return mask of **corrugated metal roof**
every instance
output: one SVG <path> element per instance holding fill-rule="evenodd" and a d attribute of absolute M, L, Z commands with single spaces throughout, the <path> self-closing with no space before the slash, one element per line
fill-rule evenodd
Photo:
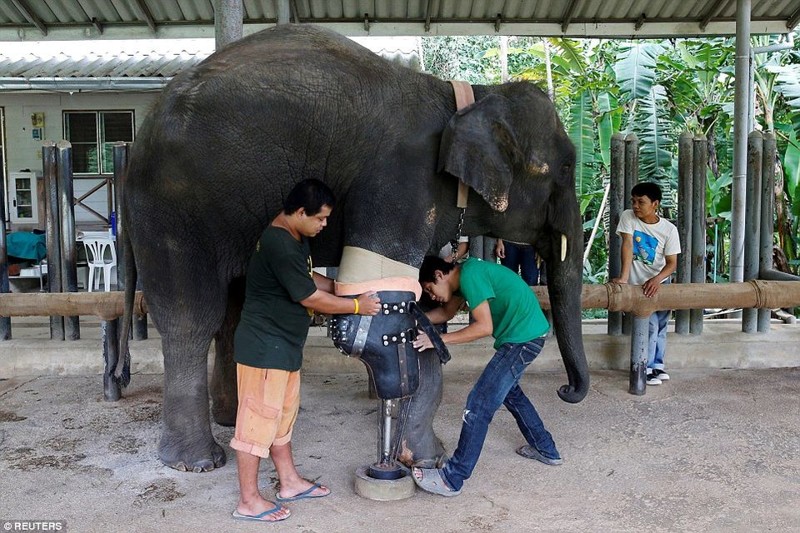
<path fill-rule="evenodd" d="M 203 60 L 208 54 L 182 51 L 169 53 L 160 52 L 106 53 L 98 53 L 90 52 L 82 56 L 68 55 L 63 52 L 51 57 L 41 57 L 33 53 L 20 57 L 9 57 L 0 52 L 0 77 L 32 78 L 51 77 L 66 78 L 135 77 L 153 77 L 170 78 L 185 69 Z"/>
<path fill-rule="evenodd" d="M 328 25 L 347 35 L 425 35 L 448 34 L 560 35 L 593 37 L 645 37 L 732 34 L 735 30 L 736 0 L 243 0 L 245 33 L 251 33 L 276 23 L 278 3 L 286 1 L 294 22 Z M 209 37 L 213 37 L 214 11 L 212 0 L 4 0 L 0 5 L 0 40 L 91 39 Z M 794 28 L 800 18 L 800 0 L 751 0 L 752 33 L 784 33 Z"/>
<path fill-rule="evenodd" d="M 187 41 L 196 47 L 190 50 L 168 49 L 181 41 L 148 41 L 163 46 L 159 50 L 136 48 L 147 41 L 108 41 L 73 47 L 69 54 L 63 50 L 63 43 L 44 43 L 32 51 L 23 45 L 7 45 L 5 50 L 0 50 L 0 91 L 24 91 L 125 90 L 160 90 L 173 76 L 205 59 L 213 50 L 213 42 Z M 416 69 L 421 69 L 417 38 L 354 38 L 383 57 Z"/>

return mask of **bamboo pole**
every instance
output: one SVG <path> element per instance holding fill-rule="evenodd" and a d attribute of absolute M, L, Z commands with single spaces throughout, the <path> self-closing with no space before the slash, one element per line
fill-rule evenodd
<path fill-rule="evenodd" d="M 119 291 L 109 292 L 41 293 L 13 293 L 0 295 L 0 316 L 80 316 L 96 316 L 104 320 L 112 320 L 123 315 L 124 305 L 124 293 Z M 134 314 L 143 314 L 148 311 L 141 291 L 136 293 L 134 305 Z"/>
<path fill-rule="evenodd" d="M 714 284 L 685 284 L 675 283 L 662 286 L 653 298 L 644 297 L 640 286 L 609 283 L 601 285 L 582 285 L 582 308 L 629 312 L 638 317 L 646 317 L 658 310 L 677 309 L 701 309 L 707 307 L 731 307 L 769 309 L 800 306 L 800 281 L 779 281 L 751 280 L 743 283 Z M 113 292 L 50 293 L 22 293 L 0 294 L 0 316 L 58 316 L 95 315 L 107 321 L 123 315 L 124 292 Z M 544 310 L 551 309 L 546 286 L 531 287 Z M 142 292 L 137 290 L 133 309 L 135 316 L 147 313 L 147 306 Z"/>

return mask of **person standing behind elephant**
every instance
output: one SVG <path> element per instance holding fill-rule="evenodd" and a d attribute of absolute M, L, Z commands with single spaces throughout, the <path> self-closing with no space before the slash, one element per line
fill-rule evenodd
<path fill-rule="evenodd" d="M 451 458 L 440 469 L 411 467 L 414 481 L 423 490 L 444 496 L 460 495 L 464 481 L 470 477 L 479 458 L 491 420 L 498 409 L 504 404 L 514 418 L 527 443 L 516 450 L 518 454 L 554 466 L 563 463 L 552 437 L 545 427 L 538 413 L 519 385 L 520 376 L 541 351 L 549 326 L 536 297 L 519 276 L 501 265 L 472 258 L 457 266 L 434 256 L 427 256 L 421 267 L 419 277 L 424 293 L 444 305 L 426 313 L 434 324 L 449 320 L 465 301 L 473 313 L 474 321 L 461 330 L 441 335 L 444 344 L 462 344 L 492 335 L 495 339 L 494 347 L 496 351 L 470 392 L 462 417 L 463 422 L 458 445 Z M 432 347 L 431 340 L 421 332 L 412 345 L 421 351 Z"/>
<path fill-rule="evenodd" d="M 296 470 L 291 447 L 292 430 L 299 408 L 299 389 L 303 350 L 308 332 L 310 311 L 335 314 L 352 313 L 376 316 L 381 305 L 375 293 L 365 293 L 354 299 L 333 296 L 333 281 L 313 271 L 308 239 L 319 234 L 326 225 L 334 204 L 334 195 L 327 185 L 318 180 L 308 179 L 297 184 L 286 197 L 283 210 L 264 231 L 251 258 L 247 273 L 245 301 L 234 339 L 234 358 L 237 364 L 238 406 L 235 433 L 231 443 L 237 457 L 240 498 L 232 517 L 243 520 L 260 521 L 279 521 L 290 517 L 290 511 L 282 503 L 327 496 L 331 491 L 326 487 L 303 479 Z M 272 457 L 280 484 L 275 503 L 264 499 L 258 489 L 258 470 L 261 457 Z"/>
<path fill-rule="evenodd" d="M 656 183 L 642 182 L 634 186 L 631 191 L 631 209 L 622 212 L 616 231 L 622 238 L 621 255 L 621 272 L 619 277 L 612 280 L 612 283 L 642 285 L 643 294 L 649 298 L 656 295 L 661 284 L 670 282 L 670 275 L 677 269 L 677 256 L 681 251 L 678 230 L 672 223 L 657 214 L 662 197 L 662 190 Z M 665 370 L 664 361 L 666 346 L 667 326 L 670 314 L 670 310 L 659 310 L 650 315 L 648 360 L 646 373 L 647 385 L 659 385 L 671 378 Z"/>
<path fill-rule="evenodd" d="M 538 255 L 533 245 L 498 239 L 495 246 L 495 254 L 500 260 L 501 264 L 520 274 L 523 280 L 530 286 L 546 285 L 546 277 L 544 269 L 544 263 L 542 263 L 542 268 L 540 268 Z"/>

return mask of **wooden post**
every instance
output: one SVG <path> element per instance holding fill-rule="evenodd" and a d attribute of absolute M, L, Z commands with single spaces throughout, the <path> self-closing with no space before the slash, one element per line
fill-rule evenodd
<path fill-rule="evenodd" d="M 62 289 L 60 211 L 60 200 L 56 144 L 52 141 L 44 141 L 42 149 L 44 178 L 46 193 L 46 241 L 48 260 L 48 292 L 53 293 L 60 293 Z M 52 315 L 50 319 L 50 340 L 65 340 L 64 317 Z"/>
<path fill-rule="evenodd" d="M 759 264 L 761 205 L 760 199 L 763 159 L 763 138 L 761 132 L 753 130 L 748 137 L 746 194 L 745 198 L 744 253 L 744 281 L 758 279 Z M 742 331 L 746 333 L 754 333 L 757 329 L 758 310 L 754 309 L 742 309 Z"/>
<path fill-rule="evenodd" d="M 1 179 L 3 175 L 3 165 L 2 152 L 0 152 L 0 293 L 9 293 L 10 291 L 8 272 L 7 243 L 6 238 L 6 216 L 4 199 L 6 198 L 5 187 L 5 180 Z M 10 340 L 12 336 L 10 316 L 0 316 L 0 341 Z"/>
<path fill-rule="evenodd" d="M 693 182 L 693 135 L 687 131 L 680 135 L 679 143 L 678 219 L 677 224 L 682 251 L 678 258 L 677 283 L 691 283 L 691 255 Z M 689 334 L 690 310 L 677 310 L 675 314 L 675 332 L 679 334 Z"/>
<path fill-rule="evenodd" d="M 619 276 L 621 272 L 621 237 L 615 233 L 624 204 L 624 198 L 627 193 L 625 189 L 625 135 L 621 133 L 615 133 L 611 140 L 611 168 L 609 202 L 609 230 L 608 276 L 610 280 Z M 622 312 L 608 312 L 607 331 L 609 335 L 622 335 Z"/>

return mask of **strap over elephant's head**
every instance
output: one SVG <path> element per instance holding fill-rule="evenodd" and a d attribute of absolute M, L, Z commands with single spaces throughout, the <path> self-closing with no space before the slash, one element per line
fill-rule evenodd
<path fill-rule="evenodd" d="M 508 206 L 508 194 L 512 179 L 512 165 L 511 156 L 517 144 L 508 120 L 509 106 L 506 98 L 495 94 L 490 94 L 479 101 L 458 110 L 450 120 L 442 135 L 440 147 L 438 172 L 445 171 L 457 177 L 465 184 L 477 191 L 494 210 L 504 212 Z M 452 82 L 457 96 L 464 90 L 456 86 L 465 82 Z"/>

